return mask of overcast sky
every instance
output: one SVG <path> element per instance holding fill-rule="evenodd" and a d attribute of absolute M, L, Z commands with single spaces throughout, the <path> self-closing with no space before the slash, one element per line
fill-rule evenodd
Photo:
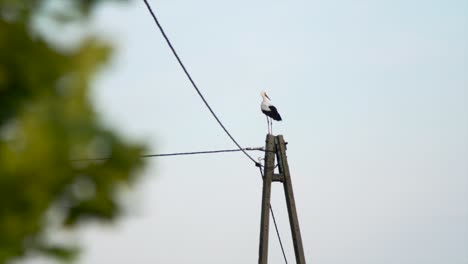
<path fill-rule="evenodd" d="M 463 0 L 433 1 L 373 1 L 369 0 L 259 1 L 172 0 L 168 1 L 150 1 L 177 50 L 205 96 L 231 133 L 245 147 L 264 146 L 266 123 L 260 109 L 260 91 L 265 89 L 285 120 L 274 125 L 274 134 L 283 134 L 288 143 L 288 155 L 307 263 L 325 264 L 468 264 L 468 2 Z M 78 237 L 85 250 L 77 262 L 83 264 L 122 263 L 253 263 L 257 261 L 262 187 L 258 169 L 240 153 L 147 159 L 148 165 L 135 189 L 124 197 L 128 215 L 113 226 L 90 225 L 83 228 Z M 89 29 L 113 41 L 116 47 L 113 61 L 95 81 L 93 100 L 104 123 L 130 138 L 149 144 L 149 153 L 155 153 L 236 148 L 209 113 L 179 67 L 141 0 L 127 5 L 106 4 L 97 9 Z M 272 200 L 289 261 L 294 264 L 294 255 L 281 184 L 273 185 Z M 275 234 L 270 232 L 270 263 L 284 263 Z M 258 152 L 251 154 L 256 158 L 264 155 Z"/>

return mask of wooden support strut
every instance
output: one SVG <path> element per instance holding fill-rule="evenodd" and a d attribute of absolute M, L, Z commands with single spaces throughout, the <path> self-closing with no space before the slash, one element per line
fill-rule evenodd
<path fill-rule="evenodd" d="M 268 249 L 269 227 L 269 213 L 271 193 L 271 185 L 273 176 L 274 168 L 275 155 L 276 149 L 273 135 L 268 134 L 266 138 L 265 157 L 264 173 L 263 184 L 262 199 L 261 220 L 260 234 L 259 257 L 258 264 L 266 264 L 268 260 Z"/>
<path fill-rule="evenodd" d="M 286 201 L 288 212 L 290 225 L 294 247 L 295 255 L 296 259 L 296 263 L 301 264 L 306 264 L 305 259 L 302 241 L 296 207 L 289 168 L 287 160 L 286 151 L 286 144 L 282 135 L 277 136 L 278 143 L 277 145 L 278 149 L 277 153 L 279 168 L 280 173 L 283 174 L 284 179 L 283 184 Z"/>
<path fill-rule="evenodd" d="M 264 173 L 262 197 L 261 222 L 260 236 L 259 257 L 259 264 L 267 264 L 268 258 L 268 246 L 269 224 L 269 213 L 271 193 L 271 185 L 272 181 L 280 182 L 283 184 L 290 225 L 294 247 L 296 263 L 301 264 L 306 264 L 305 259 L 296 208 L 292 185 L 286 153 L 286 144 L 282 135 L 276 136 L 268 134 L 266 140 Z M 279 174 L 274 174 L 275 162 L 275 155 L 277 159 Z"/>

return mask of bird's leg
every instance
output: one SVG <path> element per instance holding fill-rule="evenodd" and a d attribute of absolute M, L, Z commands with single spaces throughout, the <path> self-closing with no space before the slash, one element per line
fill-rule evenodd
<path fill-rule="evenodd" d="M 272 119 L 270 118 L 268 118 L 269 122 L 269 133 L 272 134 Z"/>
<path fill-rule="evenodd" d="M 273 119 L 269 118 L 270 126 L 270 134 L 272 134 L 272 120 Z"/>
<path fill-rule="evenodd" d="M 270 133 L 269 126 L 269 120 L 267 115 L 266 117 L 267 125 L 268 135 Z"/>
<path fill-rule="evenodd" d="M 273 134 L 273 127 L 272 129 L 273 123 L 271 117 L 270 119 L 270 128 L 272 136 Z"/>
<path fill-rule="evenodd" d="M 268 118 L 269 122 L 269 134 L 272 134 L 271 125 L 271 118 Z"/>

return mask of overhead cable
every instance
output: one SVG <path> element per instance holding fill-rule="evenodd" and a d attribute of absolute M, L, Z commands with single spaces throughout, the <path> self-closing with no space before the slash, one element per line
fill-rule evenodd
<path fill-rule="evenodd" d="M 170 153 L 156 154 L 149 154 L 141 155 L 138 157 L 142 158 L 161 157 L 173 156 L 190 155 L 206 154 L 223 153 L 229 152 L 248 151 L 264 151 L 264 147 L 255 147 L 257 148 L 247 147 L 249 148 L 236 149 L 214 150 L 201 151 L 185 152 Z M 112 157 L 101 157 L 97 158 L 90 158 L 74 159 L 69 160 L 73 162 L 82 161 L 97 161 L 108 160 Z"/>
<path fill-rule="evenodd" d="M 212 115 L 224 131 L 228 136 L 235 144 L 239 149 L 241 151 L 253 162 L 254 162 L 256 166 L 260 166 L 260 163 L 258 162 L 244 150 L 222 123 L 216 114 L 208 103 L 199 89 L 188 71 L 180 58 L 168 37 L 165 32 L 158 19 L 153 11 L 152 7 L 149 4 L 147 0 L 143 0 L 154 21 L 159 29 L 161 33 L 178 62 L 181 67 L 194 88 Z"/>

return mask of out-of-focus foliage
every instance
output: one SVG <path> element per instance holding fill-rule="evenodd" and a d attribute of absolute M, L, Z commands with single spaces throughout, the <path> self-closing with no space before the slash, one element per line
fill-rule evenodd
<path fill-rule="evenodd" d="M 54 211 L 60 220 L 60 226 L 72 228 L 84 220 L 114 220 L 122 210 L 117 201 L 117 188 L 134 180 L 142 163 L 138 157 L 143 150 L 142 146 L 128 143 L 100 124 L 89 101 L 89 83 L 94 74 L 110 56 L 110 48 L 93 38 L 84 39 L 74 50 L 57 51 L 32 28 L 32 21 L 49 1 L 31 0 L 0 0 L 0 263 L 5 263 L 14 258 L 24 256 L 31 252 L 39 252 L 51 256 L 67 258 L 72 255 L 74 249 L 63 245 L 52 244 L 46 238 L 46 229 L 49 224 L 46 212 Z M 99 1 L 85 0 L 68 1 L 67 11 L 38 15 L 52 16 L 56 23 L 66 23 L 61 18 L 66 17 L 74 21 L 86 19 L 87 12 Z M 83 157 L 109 157 L 107 161 L 95 162 L 84 161 L 76 162 L 70 160 Z"/>

